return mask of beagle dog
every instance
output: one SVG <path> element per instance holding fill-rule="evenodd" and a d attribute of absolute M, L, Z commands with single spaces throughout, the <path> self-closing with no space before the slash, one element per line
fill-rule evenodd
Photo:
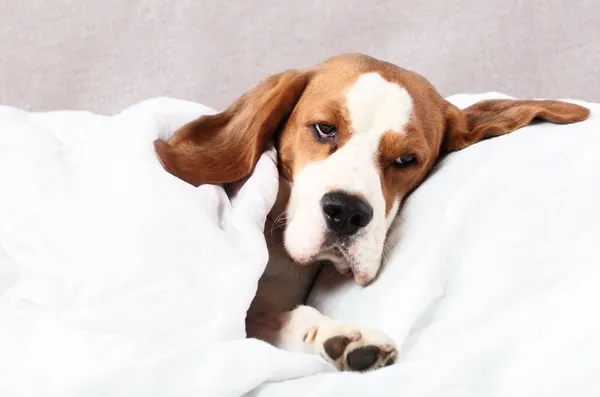
<path fill-rule="evenodd" d="M 397 353 L 393 340 L 381 332 L 360 328 L 334 320 L 303 304 L 315 279 L 320 263 L 329 262 L 341 273 L 352 277 L 357 284 L 365 287 L 376 278 L 381 264 L 387 232 L 405 197 L 423 181 L 443 154 L 460 150 L 484 139 L 507 134 L 528 124 L 536 118 L 555 123 L 572 123 L 587 119 L 590 110 L 574 104 L 552 100 L 486 100 L 461 110 L 444 99 L 424 77 L 387 62 L 360 54 L 343 54 L 307 70 L 288 70 L 270 77 L 240 97 L 221 113 L 201 117 L 180 128 L 168 141 L 156 140 L 155 149 L 166 170 L 193 185 L 209 183 L 226 184 L 242 180 L 251 173 L 259 157 L 273 141 L 276 145 L 281 182 L 278 197 L 264 230 L 271 256 L 247 316 L 247 333 L 283 349 L 318 354 L 341 370 L 366 371 L 394 363 Z"/>

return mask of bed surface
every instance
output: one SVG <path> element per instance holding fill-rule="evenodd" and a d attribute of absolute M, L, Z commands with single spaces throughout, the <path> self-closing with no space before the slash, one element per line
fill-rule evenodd
<path fill-rule="evenodd" d="M 383 330 L 394 339 L 400 348 L 399 364 L 366 374 L 338 373 L 317 356 L 284 352 L 259 341 L 244 339 L 244 317 L 265 264 L 252 258 L 267 255 L 244 250 L 244 260 L 228 260 L 207 248 L 218 242 L 205 220 L 217 218 L 219 209 L 204 202 L 198 190 L 164 171 L 153 152 L 152 141 L 210 109 L 194 103 L 158 97 L 110 118 L 83 112 L 32 113 L 0 107 L 0 238 L 0 395 L 13 397 L 196 396 L 307 396 L 407 396 L 599 396 L 600 319 L 596 306 L 600 298 L 599 207 L 600 105 L 589 104 L 593 114 L 588 121 L 571 125 L 534 124 L 502 137 L 488 140 L 446 157 L 431 177 L 407 200 L 389 243 L 394 247 L 377 281 L 363 289 L 330 273 L 322 273 L 309 299 L 314 305 L 335 318 Z M 501 95 L 456 96 L 450 99 L 462 107 L 480 99 Z M 267 249 L 257 242 L 252 250 Z"/>

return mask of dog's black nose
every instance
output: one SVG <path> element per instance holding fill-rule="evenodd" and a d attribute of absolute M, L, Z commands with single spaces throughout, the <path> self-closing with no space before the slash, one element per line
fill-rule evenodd
<path fill-rule="evenodd" d="M 373 216 L 373 209 L 367 202 L 355 196 L 341 192 L 332 192 L 324 195 L 321 200 L 322 209 L 328 226 L 330 230 L 340 236 L 349 236 L 354 234 L 360 229 L 366 226 L 371 220 Z"/>

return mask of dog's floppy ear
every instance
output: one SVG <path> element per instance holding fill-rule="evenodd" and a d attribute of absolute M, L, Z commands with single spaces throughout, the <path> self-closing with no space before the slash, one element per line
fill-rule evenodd
<path fill-rule="evenodd" d="M 585 120 L 591 114 L 587 108 L 575 104 L 553 100 L 521 100 L 500 99 L 480 101 L 462 111 L 448 102 L 445 114 L 446 124 L 446 129 L 442 147 L 443 152 L 457 151 L 485 139 L 510 133 L 530 123 L 536 118 L 559 124 L 573 123 Z"/>
<path fill-rule="evenodd" d="M 249 175 L 277 129 L 293 110 L 309 80 L 309 72 L 289 70 L 270 77 L 240 97 L 225 110 L 214 115 L 205 115 L 185 125 L 176 131 L 168 141 L 156 140 L 155 147 L 158 157 L 166 170 L 183 180 L 195 186 L 206 183 L 228 183 L 238 181 Z"/>

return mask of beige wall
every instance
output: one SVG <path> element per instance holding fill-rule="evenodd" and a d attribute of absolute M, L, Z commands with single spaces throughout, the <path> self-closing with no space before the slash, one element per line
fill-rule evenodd
<path fill-rule="evenodd" d="M 77 108 L 109 113 L 146 98 L 163 95 L 195 100 L 214 107 L 222 107 L 259 79 L 285 68 L 308 66 L 338 52 L 359 51 L 380 57 L 425 74 L 444 94 L 495 90 L 518 96 L 569 97 L 600 101 L 600 1 L 516 0 L 488 1 L 473 0 L 437 1 L 414 0 L 392 1 L 342 0 L 271 1 L 161 0 L 0 0 L 0 103 L 37 109 Z"/>

